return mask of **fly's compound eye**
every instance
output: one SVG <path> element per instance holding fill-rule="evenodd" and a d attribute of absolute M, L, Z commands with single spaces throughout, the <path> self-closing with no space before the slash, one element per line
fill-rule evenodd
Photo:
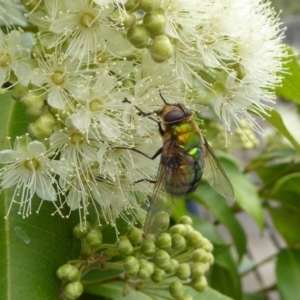
<path fill-rule="evenodd" d="M 165 114 L 163 119 L 166 124 L 170 124 L 182 121 L 185 117 L 186 117 L 184 112 L 179 110 L 172 110 L 174 111 L 169 111 L 169 112 Z"/>

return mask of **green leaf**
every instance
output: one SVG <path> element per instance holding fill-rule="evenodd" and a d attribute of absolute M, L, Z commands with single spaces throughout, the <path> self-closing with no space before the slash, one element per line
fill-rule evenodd
<path fill-rule="evenodd" d="M 213 215 L 222 223 L 227 227 L 231 235 L 236 247 L 240 259 L 246 250 L 246 237 L 243 229 L 240 224 L 235 217 L 234 213 L 232 211 L 228 206 L 222 196 L 221 196 L 216 192 L 205 182 L 201 182 L 198 186 L 196 192 L 188 196 L 197 201 L 198 201 L 208 208 Z"/>
<path fill-rule="evenodd" d="M 215 262 L 211 269 L 209 273 L 209 283 L 211 287 L 228 296 L 236 300 L 241 299 L 241 279 L 237 271 L 237 268 L 232 258 L 230 251 L 220 253 L 214 253 Z"/>
<path fill-rule="evenodd" d="M 278 282 L 277 283 L 280 294 L 282 300 L 293 300 L 297 299 L 300 294 L 300 251 L 298 248 L 297 250 L 285 249 L 279 253 L 277 262 L 276 267 L 276 274 Z"/>
<path fill-rule="evenodd" d="M 40 214 L 35 213 L 40 203 L 40 199 L 34 198 L 32 207 L 33 213 L 30 217 L 23 219 L 18 213 L 18 205 L 14 204 L 7 220 L 2 217 L 7 213 L 7 208 L 11 200 L 11 195 L 7 192 L 2 192 L 0 202 L 0 210 L 1 214 L 0 223 L 0 284 L 1 288 L 0 299 L 3 300 L 28 299 L 34 300 L 47 299 L 57 299 L 60 291 L 60 282 L 56 277 L 55 273 L 59 266 L 63 265 L 69 258 L 72 239 L 70 220 L 61 218 L 60 216 L 50 216 L 54 209 L 53 203 L 44 202 Z"/>
<path fill-rule="evenodd" d="M 286 207 L 300 214 L 299 200 L 300 194 L 300 184 L 299 186 L 300 178 L 300 172 L 297 172 L 284 176 L 277 181 L 276 182 L 272 189 L 270 193 L 270 198 L 279 201 Z"/>
<path fill-rule="evenodd" d="M 261 203 L 256 189 L 246 176 L 246 175 L 242 173 L 240 169 L 234 160 L 230 155 L 223 153 L 221 156 L 218 151 L 218 157 L 219 161 L 226 172 L 231 181 L 234 188 L 236 200 L 242 209 L 250 214 L 256 222 L 260 228 L 263 228 L 264 224 L 263 212 Z"/>
<path fill-rule="evenodd" d="M 300 237 L 299 233 L 300 223 L 300 216 L 299 212 L 286 208 L 283 206 L 279 207 L 273 208 L 271 207 L 270 206 L 269 211 L 272 217 L 274 225 L 278 231 L 289 245 L 300 245 Z"/>
<path fill-rule="evenodd" d="M 290 100 L 299 104 L 300 104 L 300 84 L 299 86 L 300 78 L 300 67 L 298 62 L 297 57 L 293 52 L 291 48 L 287 47 L 286 46 L 287 53 L 289 56 L 283 58 L 284 68 L 284 74 L 283 72 L 280 74 L 283 78 L 281 86 L 277 87 L 275 91 L 277 95 L 288 100 Z"/>
<path fill-rule="evenodd" d="M 297 151 L 299 154 L 300 152 L 300 145 L 298 142 L 289 131 L 287 127 L 285 125 L 279 112 L 278 112 L 274 109 L 273 109 L 267 113 L 260 112 L 260 115 L 264 118 L 279 131 L 282 135 L 288 139 Z"/>
<path fill-rule="evenodd" d="M 68 219 L 62 219 L 59 215 L 51 216 L 55 209 L 52 203 L 45 201 L 39 214 L 35 214 L 40 204 L 40 200 L 36 197 L 32 199 L 32 210 L 33 214 L 29 217 L 24 219 L 18 213 L 19 205 L 15 202 L 6 221 L 4 217 L 7 213 L 10 205 L 13 191 L 5 190 L 0 195 L 0 284 L 1 288 L 0 299 L 4 300 L 27 299 L 50 299 L 48 300 L 58 299 L 60 288 L 60 283 L 55 274 L 58 267 L 66 262 L 70 257 L 72 240 L 71 229 L 72 220 Z M 0 95 L 0 122 L 1 148 L 7 148 L 7 143 L 6 136 L 11 136 L 13 140 L 15 136 L 24 134 L 27 130 L 27 126 L 28 122 L 20 103 L 12 100 L 9 93 Z"/>

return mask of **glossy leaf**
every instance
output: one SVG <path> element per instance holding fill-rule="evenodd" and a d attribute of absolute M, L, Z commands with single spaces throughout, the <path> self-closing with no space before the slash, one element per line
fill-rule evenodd
<path fill-rule="evenodd" d="M 60 291 L 60 283 L 55 274 L 58 267 L 66 262 L 70 257 L 70 246 L 72 242 L 71 227 L 72 220 L 68 219 L 63 219 L 57 215 L 50 216 L 55 210 L 53 204 L 45 201 L 39 214 L 35 213 L 40 203 L 40 199 L 34 198 L 32 201 L 32 215 L 24 220 L 18 213 L 18 204 L 14 204 L 7 220 L 4 219 L 11 201 L 12 191 L 4 190 L 0 195 L 0 284 L 1 288 L 0 299 L 4 300 L 27 299 L 57 299 Z M 21 103 L 12 100 L 9 93 L 0 95 L 0 123 L 1 149 L 7 148 L 7 143 L 6 136 L 11 136 L 12 140 L 18 135 L 25 134 L 27 126 L 27 119 L 23 112 Z"/>
<path fill-rule="evenodd" d="M 291 48 L 287 47 L 286 46 L 286 51 L 289 56 L 283 58 L 284 68 L 284 74 L 283 72 L 280 74 L 283 78 L 281 86 L 277 87 L 275 91 L 277 95 L 288 100 L 290 100 L 299 104 L 300 104 L 300 84 L 299 86 L 300 78 L 300 66 L 297 57 L 293 52 Z"/>
<path fill-rule="evenodd" d="M 299 142 L 295 139 L 288 129 L 284 123 L 282 118 L 279 112 L 278 112 L 274 109 L 270 110 L 272 111 L 268 111 L 268 113 L 260 113 L 263 118 L 264 118 L 274 127 L 285 137 L 289 140 L 298 153 L 300 153 L 300 146 Z"/>
<path fill-rule="evenodd" d="M 246 250 L 246 237 L 244 232 L 240 224 L 235 217 L 234 213 L 232 211 L 226 203 L 222 196 L 221 196 L 216 192 L 205 182 L 201 182 L 198 187 L 195 193 L 189 196 L 198 201 L 208 208 L 215 218 L 225 225 L 228 229 L 231 235 L 237 250 L 240 259 Z"/>
<path fill-rule="evenodd" d="M 230 155 L 223 153 L 221 156 L 218 152 L 218 158 L 220 162 L 230 179 L 234 187 L 235 194 L 236 200 L 240 207 L 251 215 L 261 229 L 263 226 L 263 213 L 261 203 L 256 188 L 250 181 L 242 172 L 236 163 Z"/>
<path fill-rule="evenodd" d="M 293 300 L 297 299 L 298 295 L 300 295 L 300 250 L 298 249 L 296 250 L 286 249 L 279 252 L 276 268 L 276 274 L 278 282 L 277 284 L 282 300 Z"/>
<path fill-rule="evenodd" d="M 278 231 L 289 245 L 293 246 L 294 245 L 300 245 L 300 237 L 299 233 L 300 223 L 300 216 L 299 212 L 287 208 L 283 206 L 279 207 L 273 208 L 269 208 L 270 213 L 272 217 L 274 225 Z"/>

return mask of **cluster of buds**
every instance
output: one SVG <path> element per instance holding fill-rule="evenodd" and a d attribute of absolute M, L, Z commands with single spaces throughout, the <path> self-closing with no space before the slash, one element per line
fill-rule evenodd
<path fill-rule="evenodd" d="M 82 230 L 79 223 L 73 230 L 74 236 L 82 240 L 82 246 L 81 259 L 69 262 L 58 269 L 57 274 L 58 278 L 63 281 L 63 299 L 76 299 L 84 292 L 84 284 L 80 281 L 90 270 L 94 269 L 103 270 L 110 269 L 120 271 L 115 280 L 124 282 L 123 295 L 129 294 L 131 289 L 135 289 L 145 294 L 149 294 L 153 293 L 153 283 L 157 284 L 157 290 L 168 290 L 170 295 L 175 299 L 192 299 L 192 296 L 185 292 L 185 287 L 189 286 L 198 292 L 203 292 L 207 286 L 207 281 L 204 273 L 209 269 L 214 260 L 212 253 L 213 247 L 211 243 L 197 231 L 192 226 L 192 219 L 187 216 L 183 216 L 176 225 L 172 226 L 169 233 L 163 232 L 156 236 L 150 235 L 145 238 L 142 230 L 133 226 L 129 226 L 125 235 L 119 237 L 114 244 L 102 243 L 102 234 L 99 228 L 93 229 L 88 223 L 86 228 Z M 98 286 L 104 283 L 98 282 Z"/>

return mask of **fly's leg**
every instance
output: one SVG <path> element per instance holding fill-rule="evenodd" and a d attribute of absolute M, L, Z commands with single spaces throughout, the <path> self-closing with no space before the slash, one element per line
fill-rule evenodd
<path fill-rule="evenodd" d="M 160 134 L 163 136 L 164 136 L 165 132 L 163 129 L 161 125 L 161 122 L 150 116 L 153 115 L 155 112 L 156 114 L 156 111 L 150 112 L 147 113 L 142 111 L 138 106 L 134 105 L 134 106 L 139 112 L 138 114 L 143 117 L 147 117 L 158 124 Z M 129 104 L 133 103 L 131 102 L 126 98 L 124 98 L 123 101 L 123 103 L 131 103 Z"/>
<path fill-rule="evenodd" d="M 121 149 L 130 150 L 138 153 L 152 160 L 153 160 L 162 153 L 162 148 L 163 150 L 162 146 L 159 150 L 158 148 L 157 152 L 152 156 L 150 156 L 137 149 L 128 147 L 116 146 L 118 147 L 112 147 L 109 149 Z"/>

